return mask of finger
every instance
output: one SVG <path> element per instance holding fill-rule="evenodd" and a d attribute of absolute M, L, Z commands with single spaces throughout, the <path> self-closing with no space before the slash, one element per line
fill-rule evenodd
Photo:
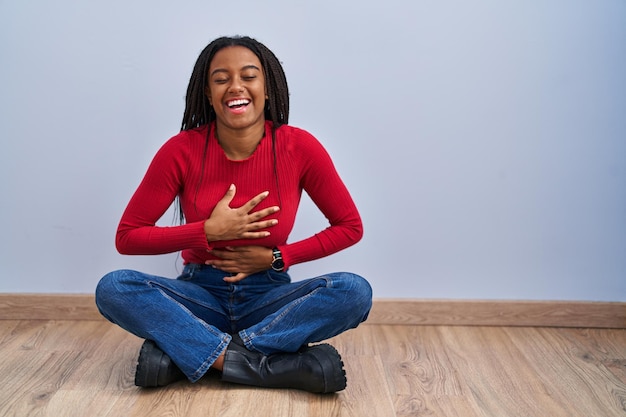
<path fill-rule="evenodd" d="M 225 282 L 232 283 L 238 282 L 244 279 L 250 275 L 248 274 L 243 273 L 239 273 L 234 276 L 228 277 L 224 277 L 223 279 Z"/>
<path fill-rule="evenodd" d="M 236 193 L 236 186 L 233 184 L 231 184 L 228 189 L 227 191 L 218 204 L 221 203 L 228 205 L 230 205 L 230 204 L 234 197 Z"/>
<path fill-rule="evenodd" d="M 242 253 L 246 253 L 250 250 L 245 246 L 227 246 L 222 250 L 228 253 L 228 255 L 225 255 L 230 259 L 235 259 L 241 256 Z"/>
<path fill-rule="evenodd" d="M 235 266 L 223 261 L 213 260 L 208 260 L 210 261 L 205 261 L 205 264 L 210 265 L 213 267 L 225 272 L 233 273 L 237 273 L 240 269 Z"/>
<path fill-rule="evenodd" d="M 225 250 L 214 250 L 210 251 L 210 253 L 219 258 L 221 259 L 219 260 L 215 260 L 216 262 L 216 266 L 219 262 L 221 265 L 220 260 L 226 260 L 230 260 L 234 259 L 234 257 L 231 251 Z"/>
<path fill-rule="evenodd" d="M 250 213 L 250 219 L 254 222 L 264 218 L 279 211 L 281 209 L 277 206 L 273 206 L 253 213 Z"/>
<path fill-rule="evenodd" d="M 241 207 L 246 213 L 248 213 L 269 195 L 269 191 L 264 191 L 251 199 Z"/>
<path fill-rule="evenodd" d="M 250 232 L 256 231 L 260 231 L 262 229 L 266 229 L 274 226 L 278 224 L 278 220 L 277 219 L 273 219 L 269 220 L 250 223 L 247 228 Z"/>
<path fill-rule="evenodd" d="M 270 236 L 270 232 L 264 231 L 262 232 L 246 232 L 242 234 L 242 239 L 258 239 L 265 238 Z"/>
<path fill-rule="evenodd" d="M 216 249 L 207 250 L 209 251 L 208 252 L 213 255 L 219 257 L 217 258 L 221 258 L 221 257 L 220 253 L 221 255 L 222 250 Z M 206 262 L 210 262 L 213 260 L 209 260 Z"/>

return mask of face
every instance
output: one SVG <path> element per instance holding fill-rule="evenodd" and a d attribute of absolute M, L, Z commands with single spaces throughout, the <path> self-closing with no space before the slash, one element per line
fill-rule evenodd
<path fill-rule="evenodd" d="M 252 127 L 261 128 L 265 123 L 264 113 L 266 96 L 265 79 L 262 66 L 257 56 L 248 48 L 241 46 L 230 46 L 222 49 L 215 54 L 209 66 L 208 83 L 205 93 L 216 114 L 218 128 L 223 127 L 231 129 L 246 129 Z"/>

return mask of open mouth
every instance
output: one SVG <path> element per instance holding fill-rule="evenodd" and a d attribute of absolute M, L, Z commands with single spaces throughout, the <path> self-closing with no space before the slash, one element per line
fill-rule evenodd
<path fill-rule="evenodd" d="M 234 100 L 227 102 L 227 106 L 231 109 L 235 109 L 242 108 L 250 104 L 250 100 L 246 99 L 236 99 L 238 100 Z"/>

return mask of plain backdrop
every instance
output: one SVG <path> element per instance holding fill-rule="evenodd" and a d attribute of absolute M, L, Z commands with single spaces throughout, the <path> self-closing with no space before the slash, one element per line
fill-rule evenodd
<path fill-rule="evenodd" d="M 114 249 L 114 232 L 123 210 L 157 149 L 180 129 L 186 85 L 199 52 L 218 35 L 252 35 L 272 49 L 284 64 L 291 90 L 291 123 L 312 132 L 328 150 L 361 211 L 366 233 L 361 243 L 329 258 L 293 267 L 291 271 L 295 280 L 331 271 L 348 270 L 362 274 L 374 285 L 375 297 L 626 301 L 626 3 L 622 0 L 500 0 L 272 1 L 56 0 L 0 0 L 0 215 L 0 292 L 91 293 L 102 275 L 113 269 L 132 268 L 173 277 L 182 267 L 179 255 L 122 257 Z M 326 221 L 305 198 L 292 241 L 326 228 Z M 172 211 L 159 224 L 176 224 Z"/>

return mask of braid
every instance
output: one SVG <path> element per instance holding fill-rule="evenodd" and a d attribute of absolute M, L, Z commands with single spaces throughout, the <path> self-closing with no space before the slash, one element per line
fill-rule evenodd
<path fill-rule="evenodd" d="M 181 130 L 189 130 L 210 123 L 215 120 L 215 114 L 205 94 L 205 89 L 207 85 L 208 71 L 211 62 L 215 54 L 220 50 L 229 46 L 242 46 L 251 50 L 259 59 L 263 67 L 266 84 L 266 91 L 269 98 L 265 113 L 266 120 L 272 121 L 275 129 L 288 122 L 289 112 L 289 92 L 285 74 L 280 62 L 273 52 L 261 43 L 249 37 L 221 37 L 210 43 L 201 53 L 193 69 L 187 90 L 186 99 L 186 104 L 182 122 Z"/>
<path fill-rule="evenodd" d="M 223 37 L 216 39 L 206 46 L 199 56 L 192 71 L 185 98 L 185 109 L 181 126 L 181 131 L 194 129 L 204 125 L 208 125 L 202 160 L 202 173 L 196 191 L 196 198 L 201 184 L 209 141 L 211 123 L 215 120 L 216 115 L 205 94 L 205 89 L 208 84 L 208 72 L 210 64 L 215 54 L 221 49 L 231 46 L 243 46 L 252 51 L 259 59 L 263 67 L 266 85 L 266 92 L 268 97 L 264 114 L 266 120 L 272 121 L 272 143 L 274 162 L 274 169 L 279 201 L 281 201 L 276 162 L 276 130 L 282 125 L 288 123 L 289 113 L 289 92 L 285 74 L 280 62 L 273 52 L 264 45 L 256 40 L 246 36 L 236 36 L 234 37 Z M 180 224 L 184 224 L 184 214 L 178 197 L 177 207 Z"/>

